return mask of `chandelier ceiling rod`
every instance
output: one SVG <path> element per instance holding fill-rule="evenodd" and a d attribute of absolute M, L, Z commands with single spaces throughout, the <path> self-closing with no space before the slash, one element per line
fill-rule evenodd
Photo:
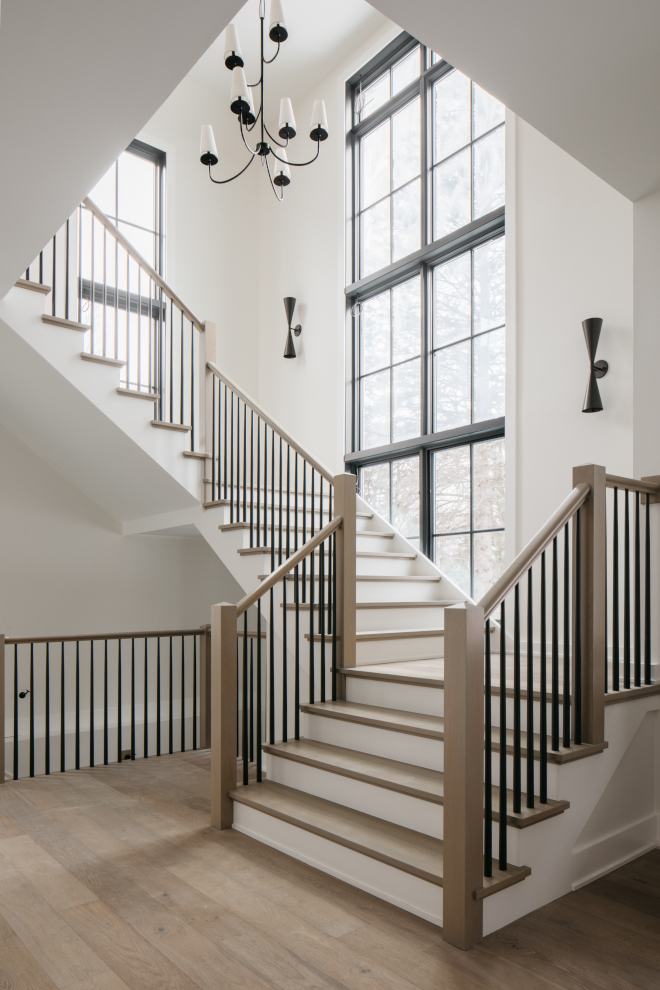
<path fill-rule="evenodd" d="M 277 44 L 277 50 L 269 60 L 264 57 L 265 0 L 259 1 L 260 35 L 260 74 L 257 83 L 247 84 L 236 25 L 230 23 L 225 32 L 225 65 L 232 73 L 230 108 L 237 117 L 243 142 L 250 155 L 248 162 L 239 172 L 227 179 L 219 180 L 212 177 L 211 168 L 219 162 L 213 130 L 210 124 L 202 124 L 200 154 L 200 162 L 209 168 L 209 177 L 214 184 L 227 184 L 242 175 L 249 167 L 256 157 L 260 157 L 267 170 L 271 186 L 278 200 L 282 201 L 284 188 L 291 182 L 290 166 L 303 167 L 313 163 L 319 156 L 321 142 L 328 138 L 327 117 L 323 100 L 314 100 L 309 138 L 317 144 L 315 156 L 304 162 L 289 162 L 287 155 L 288 142 L 296 136 L 296 127 L 291 100 L 286 97 L 281 98 L 278 134 L 281 141 L 273 136 L 266 125 L 264 100 L 265 66 L 275 61 L 288 34 L 281 0 L 271 0 L 269 38 Z M 260 138 L 253 151 L 246 138 L 258 125 L 260 129 Z M 260 94 L 259 110 L 255 114 L 252 90 L 259 88 Z M 270 155 L 275 161 L 272 175 L 268 159 Z M 267 139 L 277 148 L 277 153 Z"/>

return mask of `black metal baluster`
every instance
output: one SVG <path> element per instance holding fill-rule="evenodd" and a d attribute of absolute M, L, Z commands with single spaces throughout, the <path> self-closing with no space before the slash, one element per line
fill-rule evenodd
<path fill-rule="evenodd" d="M 275 571 L 275 433 L 273 429 L 271 432 L 271 534 L 270 538 L 271 556 L 271 571 Z"/>
<path fill-rule="evenodd" d="M 534 808 L 534 720 L 533 635 L 533 604 L 532 567 L 528 571 L 527 604 L 527 699 L 526 724 L 527 740 L 526 763 L 526 783 L 527 791 L 526 804 L 527 808 Z"/>
<path fill-rule="evenodd" d="M 540 741 L 539 791 L 541 804 L 547 804 L 547 751 L 548 747 L 547 728 L 547 640 L 546 617 L 546 584 L 545 551 L 541 555 L 541 587 L 540 610 L 540 717 L 539 721 Z"/>
<path fill-rule="evenodd" d="M 117 761 L 122 762 L 122 725 L 123 721 L 122 690 L 122 642 L 120 638 L 118 641 L 118 696 L 117 719 Z"/>
<path fill-rule="evenodd" d="M 247 522 L 247 404 L 244 403 L 243 430 L 243 522 Z"/>
<path fill-rule="evenodd" d="M 552 573 L 552 673 L 551 732 L 551 747 L 553 751 L 559 751 L 559 645 L 558 640 L 559 630 L 558 603 L 558 540 L 556 536 L 553 540 Z"/>
<path fill-rule="evenodd" d="M 69 319 L 69 277 L 70 262 L 69 258 L 70 250 L 70 219 L 67 217 L 65 229 L 65 319 Z M 104 268 L 105 266 L 105 229 L 104 231 Z M 105 324 L 105 312 L 104 314 L 104 326 Z"/>
<path fill-rule="evenodd" d="M 505 617 L 505 602 L 502 601 L 500 609 L 500 721 L 499 788 L 499 869 L 503 871 L 507 870 L 507 707 L 506 684 L 506 640 Z"/>
<path fill-rule="evenodd" d="M 109 761 L 108 750 L 108 641 L 106 638 L 104 641 L 104 726 L 104 765 L 108 765 Z"/>
<path fill-rule="evenodd" d="M 148 758 L 148 640 L 146 636 L 144 639 L 144 702 L 143 706 L 144 710 L 143 745 L 143 754 L 144 758 Z"/>
<path fill-rule="evenodd" d="M 180 751 L 185 753 L 185 636 L 181 636 L 181 716 L 180 739 Z"/>
<path fill-rule="evenodd" d="M 303 495 L 302 518 L 302 525 L 303 529 L 302 536 L 302 545 L 306 544 L 306 534 L 307 530 L 306 521 L 306 462 L 303 458 Z M 302 565 L 302 602 L 305 603 L 307 598 L 306 583 L 306 558 L 303 558 Z"/>
<path fill-rule="evenodd" d="M 50 775 L 50 662 L 49 651 L 50 643 L 46 642 L 45 693 L 45 774 Z M 0 767 L 0 772 L 4 773 L 4 767 Z"/>
<path fill-rule="evenodd" d="M 95 763 L 94 730 L 94 642 L 92 639 L 90 642 L 90 729 L 89 752 L 89 763 L 90 767 L 94 767 Z"/>
<path fill-rule="evenodd" d="M 286 515 L 286 558 L 288 559 L 290 555 L 290 447 L 287 443 L 286 469 L 287 473 L 287 492 Z"/>
<path fill-rule="evenodd" d="M 157 707 L 156 734 L 157 738 L 156 743 L 157 755 L 161 756 L 161 640 L 158 636 L 157 641 Z"/>
<path fill-rule="evenodd" d="M 268 548 L 268 425 L 264 422 L 264 502 L 263 525 L 263 538 L 262 545 Z"/>
<path fill-rule="evenodd" d="M 520 617 L 519 584 L 516 584 L 514 591 L 514 700 L 513 723 L 513 809 L 514 813 L 521 813 L 522 762 L 521 737 L 521 680 L 520 657 Z"/>
<path fill-rule="evenodd" d="M 256 513 L 256 534 L 257 546 L 261 546 L 260 520 L 261 516 L 261 425 L 260 417 L 257 417 L 257 458 L 256 456 L 257 468 L 256 491 L 257 492 Z"/>
<path fill-rule="evenodd" d="M 254 547 L 254 414 L 251 409 L 250 455 L 250 547 Z"/>
<path fill-rule="evenodd" d="M 327 629 L 329 636 L 332 631 L 332 618 L 331 620 L 334 588 L 333 587 L 333 570 L 332 541 L 333 537 L 329 537 L 328 552 L 328 575 L 327 598 Z M 330 522 L 333 517 L 332 499 L 333 493 L 333 485 L 329 483 L 329 492 L 328 521 Z"/>
<path fill-rule="evenodd" d="M 278 524 L 278 564 L 282 563 L 283 548 L 282 539 L 283 517 L 283 442 L 280 436 L 279 443 L 279 501 Z M 273 537 L 274 540 L 274 532 Z"/>
<path fill-rule="evenodd" d="M 269 723 L 269 741 L 272 746 L 275 742 L 275 653 L 274 630 L 274 598 L 273 587 L 270 590 L 270 612 L 269 635 Z"/>
<path fill-rule="evenodd" d="M 19 773 L 19 752 L 18 748 L 19 744 L 18 715 L 18 697 L 19 693 L 18 682 L 18 646 L 14 643 L 14 707 L 13 728 L 14 732 L 13 749 L 13 780 L 18 779 Z M 63 731 L 61 737 L 63 740 Z"/>
<path fill-rule="evenodd" d="M 29 775 L 31 778 L 35 776 L 35 751 L 34 728 L 34 643 L 30 644 L 30 696 L 29 703 L 30 707 L 29 740 Z"/>
<path fill-rule="evenodd" d="M 485 686 L 484 701 L 485 705 L 484 776 L 485 788 L 484 799 L 484 861 L 483 874 L 487 877 L 492 877 L 492 851 L 493 847 L 492 812 L 492 712 L 491 707 L 492 699 L 490 621 L 488 618 L 485 625 Z"/>
<path fill-rule="evenodd" d="M 197 743 L 197 638 L 196 634 L 193 638 L 193 738 L 192 747 L 194 751 L 198 748 Z"/>
<path fill-rule="evenodd" d="M 195 327 L 191 320 L 190 329 L 190 359 L 191 363 L 190 384 L 191 434 L 191 450 L 195 451 L 195 416 L 194 411 L 195 401 L 195 379 L 194 372 L 195 364 L 194 351 Z"/>
<path fill-rule="evenodd" d="M 257 604 L 257 679 L 256 702 L 256 748 L 255 752 L 256 770 L 256 776 L 257 782 L 262 782 L 262 664 L 262 628 L 261 599 L 258 599 Z"/>
<path fill-rule="evenodd" d="M 620 663 L 619 598 L 619 536 L 618 513 L 618 490 L 615 486 L 614 490 L 613 519 L 613 575 L 612 636 L 612 687 L 614 691 L 620 691 Z"/>
<path fill-rule="evenodd" d="M 227 397 L 228 389 L 226 385 L 224 385 L 224 443 L 223 460 L 224 468 L 223 473 L 224 495 L 224 499 L 227 500 L 227 478 L 228 474 L 227 469 L 227 454 L 228 450 L 227 437 L 228 418 L 227 407 Z M 232 418 L 233 416 L 233 398 L 232 400 Z"/>
<path fill-rule="evenodd" d="M 61 642 L 61 679 L 60 688 L 61 692 L 60 713 L 60 771 L 65 773 L 66 755 L 66 751 L 65 732 L 66 728 L 65 721 L 66 714 L 65 709 L 65 652 L 64 641 Z"/>
<path fill-rule="evenodd" d="M 645 607 L 644 612 L 645 626 L 644 649 L 644 667 L 645 673 L 644 680 L 645 684 L 652 684 L 651 673 L 651 558 L 650 527 L 650 497 L 647 493 L 645 504 L 645 589 Z"/>
<path fill-rule="evenodd" d="M 569 749 L 571 738 L 571 713 L 570 702 L 571 678 L 570 655 L 570 566 L 569 543 L 569 527 L 567 522 L 564 531 L 564 586 L 563 590 L 564 606 L 564 640 L 563 663 L 563 746 Z"/>
<path fill-rule="evenodd" d="M 80 674 L 79 651 L 79 641 L 76 641 L 76 669 L 75 700 L 76 707 L 75 716 L 75 768 L 80 769 Z"/>
<path fill-rule="evenodd" d="M 631 641 L 630 636 L 631 632 L 630 597 L 630 544 L 629 521 L 629 490 L 625 488 L 624 507 L 624 642 L 623 646 L 624 660 L 624 688 L 628 690 L 631 686 Z"/>
<path fill-rule="evenodd" d="M 581 524 L 580 509 L 578 509 L 574 518 L 575 534 L 575 628 L 574 651 L 574 739 L 576 744 L 581 744 L 582 722 L 582 657 L 581 653 L 582 639 L 582 611 L 581 590 L 582 586 L 581 573 Z"/>
<path fill-rule="evenodd" d="M 169 385 L 170 391 L 170 413 L 169 422 L 174 423 L 174 417 L 173 411 L 174 395 L 173 377 L 174 373 L 174 339 L 173 302 L 171 299 L 170 306 L 170 331 L 169 335 L 170 343 L 170 381 Z M 127 291 L 127 322 L 128 320 L 128 293 Z M 128 332 L 127 334 L 127 358 L 128 356 Z M 128 321 L 127 323 L 127 331 L 128 329 Z"/>
<path fill-rule="evenodd" d="M 288 721 L 287 717 L 288 701 L 288 665 L 287 660 L 288 646 L 287 639 L 288 629 L 287 606 L 287 591 L 286 587 L 288 574 L 282 579 L 282 611 L 283 617 L 282 640 L 282 739 L 285 743 L 288 738 Z"/>
<path fill-rule="evenodd" d="M 135 688 L 135 638 L 132 636 L 131 643 L 131 759 L 135 760 L 136 753 L 135 738 L 136 733 L 135 710 L 135 703 L 136 699 Z"/>
<path fill-rule="evenodd" d="M 249 742 L 250 763 L 254 763 L 254 662 L 254 639 L 250 639 L 250 646 L 249 673 Z"/>
<path fill-rule="evenodd" d="M 641 686 L 641 654 L 642 650 L 641 637 L 641 552 L 640 529 L 640 494 L 637 490 L 635 494 L 635 559 L 634 582 L 634 685 L 637 687 Z"/>
<path fill-rule="evenodd" d="M 247 611 L 244 612 L 243 636 L 243 656 L 242 679 L 242 747 L 243 769 L 243 784 L 247 785 L 249 781 L 249 753 L 248 730 L 248 709 L 249 705 L 248 690 L 248 617 Z"/>
<path fill-rule="evenodd" d="M 314 618 L 315 586 L 314 581 L 315 577 L 314 558 L 314 553 L 309 555 L 310 563 L 309 617 L 309 661 L 310 667 L 309 674 L 310 696 L 310 704 L 315 703 L 315 668 L 314 645 Z M 313 539 L 315 527 L 315 517 L 314 513 L 315 505 L 315 477 L 314 468 L 311 469 L 311 486 L 310 484 L 311 506 L 310 539 Z"/>
<path fill-rule="evenodd" d="M 234 394 L 232 390 L 231 394 L 230 409 L 230 461 L 230 523 L 234 523 Z"/>
<path fill-rule="evenodd" d="M 318 617 L 318 627 L 321 639 L 320 648 L 320 670 L 319 674 L 320 684 L 320 699 L 323 704 L 326 699 L 325 630 L 325 546 L 323 542 L 319 547 L 319 594 Z M 319 485 L 320 491 L 319 498 L 320 510 L 319 529 L 323 528 L 323 479 L 321 475 Z"/>
<path fill-rule="evenodd" d="M 169 713 L 169 754 L 173 753 L 173 639 L 171 635 L 169 638 Z"/>
<path fill-rule="evenodd" d="M 332 583 L 333 589 L 332 596 L 332 701 L 337 700 L 337 623 L 336 617 L 337 613 L 336 603 L 337 601 L 336 576 L 337 566 L 336 559 L 336 531 L 332 535 Z"/>
<path fill-rule="evenodd" d="M 211 501 L 215 501 L 220 499 L 220 495 L 216 485 L 216 458 L 217 454 L 216 447 L 216 395 L 218 391 L 217 379 L 212 375 L 212 412 L 211 421 L 212 427 L 211 450 Z M 218 417 L 219 415 L 219 395 L 218 393 Z M 220 425 L 218 422 L 218 440 Z M 220 466 L 218 459 L 218 475 Z"/>
<path fill-rule="evenodd" d="M 52 282 L 51 295 L 52 315 L 56 317 L 56 291 L 57 287 L 56 270 L 56 236 L 53 236 L 52 241 L 53 248 L 52 251 Z M 92 300 L 90 305 L 91 313 L 91 321 L 93 326 L 93 296 L 94 274 L 94 246 L 93 225 L 94 219 L 92 216 Z"/>

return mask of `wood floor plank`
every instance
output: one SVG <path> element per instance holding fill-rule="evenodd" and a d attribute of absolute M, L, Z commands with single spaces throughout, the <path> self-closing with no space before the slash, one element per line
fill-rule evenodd
<path fill-rule="evenodd" d="M 0 987 L 4 990 L 57 990 L 57 986 L 47 975 L 16 934 L 0 942 Z"/>
<path fill-rule="evenodd" d="M 75 907 L 63 912 L 63 916 L 69 924 L 124 982 L 130 990 L 200 990 L 200 986 L 176 966 L 129 925 L 121 919 L 105 904 L 97 901 Z"/>
<path fill-rule="evenodd" d="M 102 961 L 66 923 L 58 912 L 49 906 L 35 888 L 22 877 L 0 881 L 0 912 L 30 953 L 56 986 L 62 987 L 100 973 L 107 968 Z"/>
<path fill-rule="evenodd" d="M 392 973 L 380 962 L 367 959 L 362 952 L 346 946 L 344 952 L 338 952 L 336 941 L 286 910 L 275 911 L 272 904 L 235 882 L 218 870 L 195 864 L 186 864 L 170 868 L 174 873 L 223 906 L 232 908 L 238 915 L 275 938 L 297 956 L 350 990 L 413 990 L 414 984 Z"/>
<path fill-rule="evenodd" d="M 0 854 L 13 864 L 15 868 L 41 895 L 50 906 L 56 909 L 64 909 L 95 899 L 95 895 L 69 873 L 60 863 L 47 853 L 30 836 L 20 835 L 9 839 L 0 840 Z"/>
<path fill-rule="evenodd" d="M 16 826 L 14 822 L 4 814 L 0 814 L 0 840 L 6 838 L 11 838 L 22 834 L 21 830 Z"/>
<path fill-rule="evenodd" d="M 105 972 L 89 979 L 69 986 L 64 990 L 129 990 L 126 984 L 112 971 L 106 970 Z"/>

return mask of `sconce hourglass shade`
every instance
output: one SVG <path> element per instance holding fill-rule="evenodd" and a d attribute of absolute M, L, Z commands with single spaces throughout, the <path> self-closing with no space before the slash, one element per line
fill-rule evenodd
<path fill-rule="evenodd" d="M 286 150 L 283 148 L 277 148 L 277 158 L 274 158 L 274 170 L 273 181 L 276 186 L 285 186 L 290 184 L 291 179 L 289 166 L 286 164 L 287 160 Z M 277 160 L 282 158 L 284 161 Z"/>
<path fill-rule="evenodd" d="M 315 141 L 323 141 L 327 139 L 328 135 L 328 127 L 325 106 L 323 100 L 315 100 L 313 106 L 311 123 L 310 128 L 310 138 Z"/>
<path fill-rule="evenodd" d="M 224 58 L 225 64 L 228 69 L 232 70 L 236 67 L 243 67 L 244 63 L 241 52 L 237 30 L 234 24 L 229 24 L 225 31 L 225 46 Z"/>
<path fill-rule="evenodd" d="M 213 165 L 217 164 L 218 160 L 217 150 L 214 138 L 213 130 L 211 124 L 203 124 L 201 130 L 200 155 L 200 161 L 205 165 Z"/>
<path fill-rule="evenodd" d="M 230 104 L 230 108 L 236 115 L 243 114 L 253 113 L 252 97 L 247 83 L 244 71 L 242 67 L 237 66 L 232 71 L 232 80 Z"/>
<path fill-rule="evenodd" d="M 602 377 L 607 373 L 608 365 L 606 361 L 595 361 L 596 353 L 603 322 L 602 318 L 590 318 L 583 321 L 582 325 L 590 364 L 590 374 L 582 411 L 588 414 L 604 410 L 596 378 Z"/>
<path fill-rule="evenodd" d="M 284 139 L 293 139 L 296 135 L 296 125 L 291 100 L 288 98 L 282 98 L 280 105 L 279 128 L 279 136 Z"/>
<path fill-rule="evenodd" d="M 288 36 L 288 33 L 281 0 L 271 0 L 270 15 L 270 22 L 269 35 L 270 39 L 276 42 L 284 42 Z"/>

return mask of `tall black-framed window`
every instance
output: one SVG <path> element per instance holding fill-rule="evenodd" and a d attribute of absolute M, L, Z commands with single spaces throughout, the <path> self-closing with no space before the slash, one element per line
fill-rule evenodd
<path fill-rule="evenodd" d="M 505 315 L 504 106 L 448 63 L 404 33 L 350 81 L 347 87 L 350 237 L 347 278 L 347 349 L 353 363 L 347 410 L 346 463 L 357 472 L 362 495 L 470 594 L 477 595 L 496 577 L 503 560 L 504 411 L 505 383 Z"/>
<path fill-rule="evenodd" d="M 118 158 L 90 193 L 90 197 L 117 226 L 158 273 L 165 276 L 165 187 L 166 153 L 135 138 Z"/>

